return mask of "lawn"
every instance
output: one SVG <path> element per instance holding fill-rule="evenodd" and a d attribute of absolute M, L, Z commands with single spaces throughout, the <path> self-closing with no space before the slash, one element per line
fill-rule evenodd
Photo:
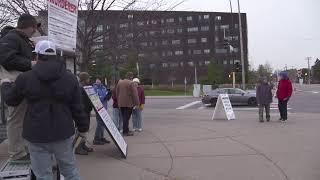
<path fill-rule="evenodd" d="M 145 90 L 145 95 L 148 96 L 184 96 L 185 94 L 185 92 L 184 91 L 180 91 L 166 90 L 158 90 L 154 89 L 152 90 Z M 192 94 L 192 92 L 187 92 L 187 96 L 191 96 Z"/>

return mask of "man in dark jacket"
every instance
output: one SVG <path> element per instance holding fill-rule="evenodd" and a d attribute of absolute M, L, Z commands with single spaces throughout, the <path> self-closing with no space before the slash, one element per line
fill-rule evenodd
<path fill-rule="evenodd" d="M 85 116 L 85 120 L 90 126 L 90 121 L 91 111 L 93 110 L 93 106 L 90 99 L 89 98 L 85 91 L 84 87 L 90 85 L 90 75 L 86 72 L 81 72 L 79 75 L 79 77 L 81 93 L 82 104 L 84 108 Z M 93 148 L 89 147 L 86 142 L 87 142 L 88 138 L 88 134 L 84 134 L 84 136 L 83 140 L 75 150 L 75 153 L 79 155 L 88 155 L 89 152 L 93 152 Z"/>
<path fill-rule="evenodd" d="M 56 52 L 55 45 L 49 41 L 39 41 L 35 49 L 37 56 L 38 62 L 31 71 L 22 74 L 18 76 L 12 88 L 9 83 L 3 83 L 2 87 L 5 93 L 5 100 L 8 105 L 17 106 L 25 99 L 27 103 L 28 107 L 23 124 L 23 137 L 28 141 L 28 148 L 30 153 L 32 169 L 38 179 L 52 179 L 52 164 L 51 159 L 53 154 L 56 159 L 58 164 L 65 179 L 80 180 L 79 172 L 76 166 L 72 145 L 74 135 L 76 126 L 81 136 L 88 131 L 89 125 L 84 114 L 81 99 L 80 88 L 76 78 L 74 75 L 66 71 L 63 62 L 56 57 Z"/>
<path fill-rule="evenodd" d="M 293 90 L 291 81 L 290 81 L 286 72 L 281 72 L 280 75 L 280 80 L 278 84 L 277 94 L 279 111 L 280 113 L 280 120 L 284 122 L 286 121 L 288 117 L 287 114 L 287 106 L 288 102 L 291 97 Z"/>
<path fill-rule="evenodd" d="M 29 71 L 35 63 L 33 60 L 33 52 L 34 47 L 32 43 L 29 39 L 37 30 L 37 23 L 34 17 L 27 14 L 22 14 L 18 20 L 17 28 L 8 32 L 5 36 L 0 39 L 0 79 L 4 79 L 8 78 L 13 82 L 17 76 L 23 72 Z M 23 139 L 21 135 L 22 131 L 22 124 L 27 107 L 25 101 L 21 101 L 19 105 L 15 107 L 11 107 L 9 106 L 8 110 L 9 110 L 7 122 L 8 148 L 11 162 L 18 162 L 25 161 L 29 159 L 25 149 L 25 145 Z"/>
<path fill-rule="evenodd" d="M 256 91 L 257 102 L 259 106 L 259 118 L 260 122 L 264 122 L 263 117 L 264 119 L 263 114 L 265 108 L 266 114 L 266 119 L 269 123 L 270 119 L 270 105 L 272 102 L 272 97 L 273 99 L 272 92 L 272 87 L 268 82 L 267 78 L 266 77 L 261 77 L 257 86 Z"/>

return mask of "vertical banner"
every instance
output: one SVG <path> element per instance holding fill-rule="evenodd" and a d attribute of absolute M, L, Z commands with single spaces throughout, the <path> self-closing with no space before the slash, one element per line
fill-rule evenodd
<path fill-rule="evenodd" d="M 84 88 L 94 107 L 96 111 L 103 121 L 106 128 L 110 136 L 120 151 L 121 151 L 123 158 L 126 158 L 127 156 L 127 145 L 124 139 L 118 130 L 107 111 L 104 107 L 102 103 L 99 98 L 99 97 L 95 91 L 92 86 L 86 86 Z"/>
<path fill-rule="evenodd" d="M 48 10 L 48 39 L 56 44 L 57 48 L 66 51 L 71 52 L 75 52 L 76 48 L 77 25 L 78 11 L 78 0 L 47 0 Z"/>

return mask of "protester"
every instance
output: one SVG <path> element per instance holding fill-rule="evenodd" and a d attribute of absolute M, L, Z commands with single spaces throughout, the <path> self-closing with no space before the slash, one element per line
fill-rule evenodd
<path fill-rule="evenodd" d="M 3 27 L 3 28 L 0 33 L 0 38 L 5 37 L 5 35 L 7 35 L 10 31 L 16 29 L 14 27 L 10 26 L 7 26 Z"/>
<path fill-rule="evenodd" d="M 56 49 L 53 43 L 45 40 L 37 43 L 35 50 L 38 62 L 31 71 L 22 74 L 18 76 L 13 86 L 11 86 L 8 79 L 2 81 L 2 88 L 5 93 L 5 102 L 11 106 L 18 106 L 24 100 L 26 100 L 28 107 L 23 124 L 23 137 L 26 139 L 31 158 L 31 166 L 37 180 L 45 180 L 52 179 L 53 175 L 52 170 L 52 154 L 56 159 L 57 163 L 65 179 L 74 180 L 80 180 L 79 172 L 76 166 L 75 158 L 73 151 L 72 144 L 76 126 L 81 135 L 88 131 L 89 125 L 86 119 L 81 102 L 80 95 L 80 89 L 76 77 L 72 74 L 66 71 L 63 61 L 59 60 L 56 56 Z"/>
<path fill-rule="evenodd" d="M 272 92 L 272 85 L 270 85 L 267 78 L 265 77 L 260 78 L 260 79 L 256 89 L 256 94 L 257 102 L 259 106 L 259 118 L 260 122 L 264 122 L 264 116 L 263 118 L 264 108 L 266 112 L 266 119 L 268 123 L 270 120 L 270 105 L 272 102 L 272 97 L 273 99 Z"/>
<path fill-rule="evenodd" d="M 136 85 L 137 87 L 139 99 L 140 105 L 133 109 L 132 117 L 133 125 L 133 131 L 137 131 L 141 132 L 142 130 L 142 121 L 143 117 L 142 116 L 142 112 L 144 108 L 145 102 L 145 97 L 144 90 L 143 86 L 140 85 L 140 80 L 137 78 L 133 79 L 133 81 Z"/>
<path fill-rule="evenodd" d="M 85 91 L 84 87 L 90 85 L 90 75 L 86 72 L 81 72 L 79 75 L 80 87 L 82 104 L 84 108 L 85 118 L 86 116 L 86 121 L 90 126 L 90 120 L 91 112 L 93 109 L 92 103 L 91 102 L 88 96 Z M 88 134 L 84 134 L 84 137 L 82 141 L 79 145 L 75 150 L 75 153 L 79 155 L 88 155 L 89 152 L 93 152 L 93 148 L 89 147 L 88 142 L 87 144 L 88 138 Z"/>
<path fill-rule="evenodd" d="M 123 126 L 123 122 L 121 112 L 119 107 L 118 104 L 116 92 L 116 87 L 115 87 L 112 92 L 113 106 L 113 121 L 115 125 L 121 133 L 123 132 L 122 128 Z"/>
<path fill-rule="evenodd" d="M 136 85 L 132 82 L 133 77 L 133 73 L 132 72 L 128 72 L 126 76 L 126 79 L 122 80 L 119 81 L 117 87 L 116 86 L 116 91 L 118 106 L 120 107 L 123 123 L 123 135 L 126 136 L 132 136 L 135 134 L 131 131 L 129 131 L 129 121 L 134 107 L 139 106 L 139 100 L 138 93 Z"/>
<path fill-rule="evenodd" d="M 107 143 L 109 143 L 111 142 L 104 137 L 105 126 L 103 121 L 97 112 L 96 113 L 96 117 L 97 125 L 94 138 L 93 144 L 96 145 L 103 145 Z M 110 100 L 111 96 L 111 92 L 108 91 L 106 87 L 102 84 L 100 79 L 98 78 L 97 77 L 96 82 L 93 86 L 95 90 L 99 97 L 99 98 L 103 105 L 106 110 L 108 107 L 108 101 Z"/>
<path fill-rule="evenodd" d="M 281 116 L 279 120 L 283 121 L 284 122 L 288 119 L 287 112 L 287 106 L 288 102 L 290 99 L 293 91 L 292 84 L 286 72 L 281 72 L 280 75 L 280 80 L 278 84 L 278 87 L 276 95 L 277 95 L 278 100 L 278 104 L 280 115 Z"/>
<path fill-rule="evenodd" d="M 37 29 L 37 24 L 36 20 L 32 15 L 24 14 L 19 17 L 16 29 L 8 31 L 4 29 L 3 34 L 8 33 L 0 39 L 0 79 L 5 79 L 7 78 L 14 82 L 17 76 L 23 72 L 29 71 L 36 62 L 33 59 L 33 52 L 34 46 L 30 40 L 29 40 L 36 31 Z M 25 101 L 21 101 L 19 105 L 15 107 L 8 107 L 7 129 L 8 143 L 8 149 L 10 157 L 10 162 L 22 162 L 29 161 L 30 159 L 26 151 L 25 144 L 21 134 L 22 134 L 22 125 L 26 110 L 27 110 L 27 106 Z"/>

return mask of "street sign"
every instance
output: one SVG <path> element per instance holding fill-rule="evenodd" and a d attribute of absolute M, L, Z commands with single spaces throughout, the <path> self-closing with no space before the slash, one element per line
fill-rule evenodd
<path fill-rule="evenodd" d="M 92 86 L 86 86 L 84 88 L 94 107 L 94 108 L 103 121 L 108 133 L 120 151 L 121 151 L 123 158 L 126 158 L 127 156 L 127 145 L 124 139 L 118 130 L 107 111 L 104 107 L 102 103 L 99 98 L 98 94 L 97 94 Z"/>
<path fill-rule="evenodd" d="M 235 115 L 229 98 L 228 94 L 220 94 L 217 101 L 212 118 L 212 120 L 218 119 L 223 120 L 227 119 L 228 120 L 235 120 Z"/>
<path fill-rule="evenodd" d="M 75 52 L 76 48 L 77 23 L 78 11 L 78 0 L 47 0 L 48 10 L 48 36 L 49 40 L 55 43 L 58 49 L 65 51 L 71 52 Z"/>

